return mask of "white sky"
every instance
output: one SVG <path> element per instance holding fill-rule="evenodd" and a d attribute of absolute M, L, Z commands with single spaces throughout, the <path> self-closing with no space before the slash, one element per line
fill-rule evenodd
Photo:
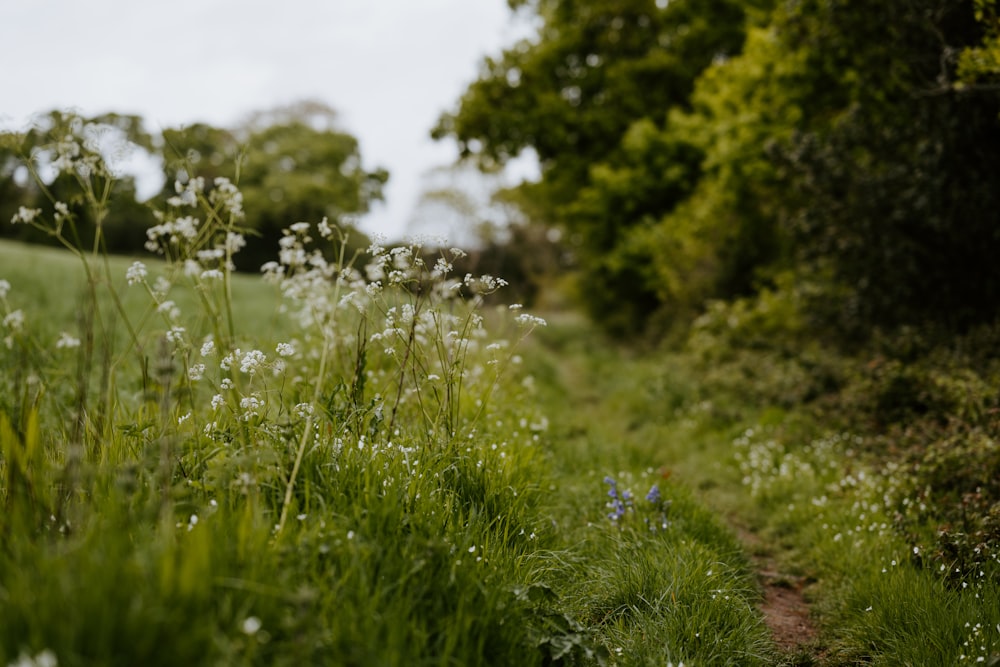
<path fill-rule="evenodd" d="M 428 133 L 442 111 L 452 109 L 468 83 L 475 79 L 483 55 L 495 54 L 528 32 L 525 26 L 512 17 L 505 0 L 181 0 L 1 0 L 0 5 L 0 43 L 3 53 L 0 69 L 0 126 L 23 127 L 32 114 L 57 108 L 74 109 L 88 115 L 109 111 L 140 114 L 155 129 L 202 121 L 226 128 L 250 112 L 309 98 L 321 100 L 338 110 L 342 127 L 359 138 L 365 167 L 383 166 L 391 172 L 386 205 L 379 205 L 362 223 L 363 229 L 396 238 L 402 234 L 420 190 L 420 175 L 432 167 L 450 163 L 456 154 L 453 142 L 432 142 Z"/>

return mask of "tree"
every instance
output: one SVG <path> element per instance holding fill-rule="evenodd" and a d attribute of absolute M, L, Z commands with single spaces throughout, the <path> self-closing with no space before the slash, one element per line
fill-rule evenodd
<path fill-rule="evenodd" d="M 957 85 L 961 89 L 984 86 L 993 87 L 1000 85 L 1000 7 L 995 0 L 974 0 L 975 18 L 983 25 L 984 35 L 981 43 L 965 47 L 959 55 L 957 74 L 960 80 Z"/>
<path fill-rule="evenodd" d="M 873 5 L 856 0 L 804 2 L 781 18 L 785 49 L 804 54 L 806 67 L 829 93 L 806 109 L 809 125 L 773 152 L 783 183 L 782 221 L 793 239 L 802 272 L 830 273 L 837 290 L 848 295 L 832 315 L 843 331 L 863 334 L 872 327 L 933 322 L 955 328 L 994 318 L 1000 293 L 1000 274 L 995 259 L 1000 250 L 1000 196 L 993 171 L 1000 157 L 1000 89 L 961 89 L 949 84 L 957 78 L 958 54 L 983 42 L 983 25 L 975 21 L 972 2 L 957 0 L 893 0 Z"/>
<path fill-rule="evenodd" d="M 680 167 L 670 164 L 666 174 L 648 174 L 642 192 L 626 193 L 612 184 L 638 172 L 637 160 L 656 170 L 665 166 L 652 155 L 663 142 L 649 148 L 653 129 L 662 128 L 670 108 L 686 108 L 697 76 L 709 65 L 740 52 L 747 15 L 757 4 L 728 0 L 655 2 L 651 0 L 538 0 L 511 3 L 513 7 L 536 13 L 542 21 L 537 40 L 520 42 L 497 59 L 485 59 L 480 78 L 468 88 L 456 112 L 442 116 L 433 136 L 455 136 L 464 155 L 473 155 L 486 165 L 504 162 L 530 146 L 537 152 L 542 167 L 542 182 L 523 187 L 523 194 L 549 222 L 563 226 L 582 269 L 584 298 L 592 313 L 614 331 L 638 330 L 659 300 L 657 286 L 650 281 L 648 249 L 629 241 L 629 230 L 646 224 L 672 208 L 690 185 L 692 165 L 698 162 L 694 151 L 682 141 L 668 140 L 670 156 L 680 159 Z M 611 210 L 624 194 L 633 206 L 630 211 Z M 632 312 L 622 316 L 611 311 L 629 303 Z"/>
<path fill-rule="evenodd" d="M 216 176 L 224 176 L 237 184 L 243 195 L 248 231 L 247 246 L 235 258 L 239 270 L 255 271 L 274 256 L 284 229 L 297 221 L 316 222 L 328 217 L 332 222 L 353 226 L 353 218 L 367 211 L 372 202 L 382 199 L 382 189 L 389 175 L 381 168 L 369 172 L 362 166 L 358 141 L 351 135 L 336 128 L 334 111 L 319 103 L 306 102 L 250 115 L 240 127 L 230 130 L 201 125 L 164 132 L 166 142 L 175 158 L 166 162 L 167 178 L 164 197 L 173 196 L 175 180 L 184 183 L 190 175 L 200 175 L 210 185 Z M 368 244 L 359 232 L 354 235 L 358 247 Z"/>
<path fill-rule="evenodd" d="M 543 22 L 537 42 L 525 43 L 486 63 L 481 79 L 470 87 L 456 113 L 443 118 L 437 132 L 456 136 L 465 150 L 487 161 L 501 161 L 527 145 L 536 148 L 542 161 L 543 181 L 522 187 L 544 215 L 567 228 L 581 267 L 586 299 L 594 316 L 614 331 L 634 329 L 652 312 L 695 314 L 708 299 L 749 295 L 788 271 L 819 286 L 811 314 L 848 336 L 876 327 L 933 321 L 959 327 L 994 317 L 1000 282 L 995 260 L 1000 247 L 1000 199 L 993 173 L 1000 154 L 1000 90 L 992 76 L 998 26 L 995 0 L 804 0 L 740 5 L 672 1 L 663 8 L 640 2 L 540 0 L 512 4 L 536 10 Z"/>
<path fill-rule="evenodd" d="M 156 151 L 155 139 L 145 128 L 141 116 L 110 113 L 89 117 L 58 111 L 36 115 L 30 129 L 23 133 L 6 133 L 0 153 L 0 222 L 7 223 L 18 208 L 39 209 L 51 221 L 57 201 L 65 207 L 73 224 L 65 230 L 80 247 L 92 247 L 100 225 L 99 244 L 108 252 L 130 252 L 142 247 L 147 227 L 153 223 L 151 212 L 137 202 L 135 176 L 122 170 L 123 163 L 137 153 L 148 158 Z M 52 167 L 58 157 L 61 145 L 101 158 L 111 171 L 95 169 L 85 173 L 70 173 Z M 0 235 L 28 242 L 57 243 L 54 238 L 31 226 L 0 224 Z M 85 204 L 77 179 L 85 179 L 105 205 L 96 210 Z"/>

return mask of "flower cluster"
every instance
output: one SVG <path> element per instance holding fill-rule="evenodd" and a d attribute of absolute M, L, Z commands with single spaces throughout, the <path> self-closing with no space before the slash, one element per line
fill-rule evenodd
<path fill-rule="evenodd" d="M 651 532 L 665 529 L 670 526 L 667 517 L 671 502 L 663 498 L 658 485 L 654 484 L 645 496 L 645 504 L 637 506 L 631 491 L 627 489 L 619 490 L 617 482 L 612 476 L 606 476 L 603 481 L 610 486 L 607 494 L 610 499 L 606 504 L 606 508 L 611 510 L 606 516 L 617 525 L 622 526 L 627 516 L 637 514 L 641 515 L 644 523 Z"/>
<path fill-rule="evenodd" d="M 195 177 L 175 182 L 176 195 L 168 199 L 169 211 L 155 213 L 158 223 L 147 229 L 145 249 L 183 263 L 185 275 L 208 279 L 222 278 L 222 271 L 234 271 L 232 256 L 247 245 L 244 236 L 231 227 L 244 218 L 242 193 L 225 177 L 215 178 L 214 186 L 206 196 L 204 178 Z M 201 203 L 207 206 L 205 221 L 182 210 L 196 207 Z"/>
<path fill-rule="evenodd" d="M 613 521 L 620 522 L 625 516 L 628 511 L 632 509 L 633 501 L 631 492 L 627 490 L 619 492 L 617 483 L 611 476 L 606 476 L 603 481 L 610 486 L 608 495 L 611 499 L 606 506 L 612 511 L 608 514 L 608 518 Z"/>

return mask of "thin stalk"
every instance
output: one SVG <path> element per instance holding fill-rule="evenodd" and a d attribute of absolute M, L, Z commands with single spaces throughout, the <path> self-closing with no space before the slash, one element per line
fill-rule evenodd
<path fill-rule="evenodd" d="M 307 444 L 311 435 L 314 416 L 314 412 L 310 411 L 307 416 L 305 426 L 297 448 L 296 456 L 286 489 L 278 524 L 275 530 L 276 537 L 280 535 L 286 523 L 291 503 L 295 485 Z M 323 349 L 321 354 L 319 370 L 315 380 L 312 403 L 314 410 L 322 395 L 323 382 L 331 348 L 333 344 L 333 330 L 335 321 L 331 321 L 323 329 Z M 339 255 L 338 266 L 343 268 L 346 249 L 346 239 L 342 239 Z M 334 283 L 333 303 L 339 303 L 341 282 L 338 278 Z M 334 318 L 337 310 L 333 310 Z"/>

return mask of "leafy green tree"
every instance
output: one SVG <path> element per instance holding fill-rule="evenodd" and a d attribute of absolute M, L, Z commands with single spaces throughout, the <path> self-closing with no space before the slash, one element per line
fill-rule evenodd
<path fill-rule="evenodd" d="M 627 330 L 652 312 L 695 313 L 707 299 L 747 295 L 788 271 L 820 286 L 811 308 L 816 320 L 837 324 L 842 334 L 862 333 L 875 327 L 932 321 L 958 327 L 993 317 L 1000 292 L 1000 270 L 993 269 L 1000 246 L 1000 197 L 993 175 L 1000 145 L 1000 87 L 993 85 L 993 55 L 998 28 L 995 0 L 801 0 L 790 3 L 732 5 L 675 1 L 660 9 L 648 2 L 523 2 L 543 19 L 538 41 L 519 45 L 485 67 L 481 79 L 470 87 L 455 115 L 443 117 L 437 134 L 451 134 L 484 161 L 502 161 L 528 145 L 538 152 L 544 173 L 541 183 L 523 187 L 546 217 L 566 227 L 578 256 L 585 296 L 593 314 L 611 330 Z"/>
<path fill-rule="evenodd" d="M 0 150 L 0 226 L 0 235 L 28 242 L 57 243 L 55 239 L 28 225 L 8 225 L 14 212 L 21 207 L 40 210 L 51 220 L 56 202 L 62 204 L 74 223 L 65 232 L 75 238 L 81 247 L 92 247 L 100 225 L 99 244 L 109 252 L 130 252 L 142 247 L 146 228 L 154 222 L 151 213 L 137 201 L 135 176 L 121 171 L 122 162 L 136 152 L 149 156 L 156 152 L 155 138 L 146 130 L 141 116 L 110 113 L 89 117 L 58 111 L 37 115 L 30 129 L 23 133 L 7 132 Z M 78 149 L 101 155 L 116 173 L 72 174 L 53 166 L 58 157 L 60 144 L 76 145 Z M 99 212 L 87 206 L 79 188 L 78 176 L 86 176 L 98 199 L 107 203 Z"/>
<path fill-rule="evenodd" d="M 176 182 L 184 183 L 192 174 L 203 177 L 209 187 L 216 177 L 222 176 L 237 184 L 243 195 L 248 232 L 247 245 L 235 259 L 240 270 L 255 271 L 274 256 L 283 229 L 298 221 L 317 222 L 325 218 L 341 224 L 351 224 L 354 217 L 367 211 L 372 202 L 381 200 L 388 173 L 383 169 L 367 170 L 363 167 L 357 139 L 336 127 L 334 111 L 322 105 L 307 102 L 251 115 L 241 127 L 231 130 L 201 125 L 166 131 L 163 135 L 175 158 L 166 162 L 167 178 L 164 197 L 173 196 Z M 354 235 L 358 247 L 368 244 L 359 232 Z"/>
<path fill-rule="evenodd" d="M 801 272 L 831 275 L 836 290 L 848 296 L 827 313 L 845 331 L 863 334 L 872 327 L 933 322 L 956 328 L 995 317 L 995 305 L 1000 297 L 1000 271 L 995 260 L 1000 250 L 1000 191 L 996 189 L 995 166 L 1000 158 L 1000 90 L 963 90 L 949 84 L 957 79 L 958 54 L 984 40 L 983 24 L 976 22 L 972 2 L 957 0 L 892 0 L 874 5 L 856 0 L 803 2 L 777 20 L 784 49 L 804 57 L 805 69 L 827 93 L 814 101 L 800 100 L 808 122 L 793 138 L 772 152 L 782 172 L 782 220 L 793 239 Z"/>
<path fill-rule="evenodd" d="M 690 186 L 697 155 L 684 141 L 653 139 L 652 129 L 663 127 L 669 108 L 686 108 L 697 76 L 709 65 L 741 51 L 747 12 L 769 3 L 747 3 L 728 0 L 656 2 L 650 0 L 539 0 L 510 3 L 514 8 L 535 13 L 541 22 L 537 41 L 525 41 L 484 62 L 480 79 L 469 87 L 456 112 L 444 115 L 433 133 L 435 137 L 455 136 L 464 154 L 475 156 L 486 165 L 501 164 L 530 147 L 537 153 L 542 169 L 542 182 L 523 187 L 523 194 L 547 221 L 564 227 L 581 269 L 581 290 L 590 311 L 612 330 L 637 330 L 659 301 L 656 285 L 650 284 L 649 249 L 630 240 L 628 229 L 648 225 L 653 218 L 671 208 Z M 656 171 L 676 157 L 680 165 L 669 164 L 668 173 L 648 173 L 635 193 L 626 193 L 628 179 L 641 171 L 640 164 Z M 614 208 L 624 198 L 628 200 L 628 212 Z M 661 159 L 653 154 L 666 146 L 668 154 Z M 617 312 L 620 307 L 629 307 L 630 313 Z"/>
<path fill-rule="evenodd" d="M 960 53 L 957 73 L 960 79 L 959 86 L 961 90 L 970 87 L 994 87 L 1000 84 L 1000 7 L 995 0 L 974 0 L 976 18 L 982 25 L 985 33 L 981 43 L 967 47 Z"/>

